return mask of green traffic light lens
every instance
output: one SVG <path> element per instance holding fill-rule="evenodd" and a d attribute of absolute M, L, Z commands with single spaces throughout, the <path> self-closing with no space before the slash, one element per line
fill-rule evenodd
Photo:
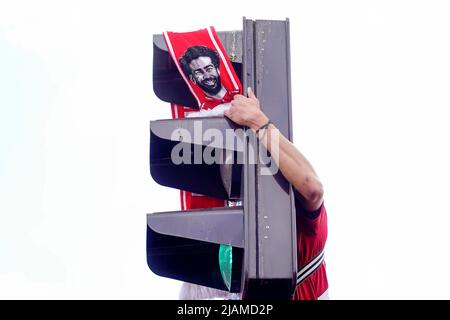
<path fill-rule="evenodd" d="M 221 274 L 224 282 L 229 291 L 231 290 L 232 270 L 232 246 L 230 245 L 225 245 L 221 244 L 219 250 L 219 265 Z"/>

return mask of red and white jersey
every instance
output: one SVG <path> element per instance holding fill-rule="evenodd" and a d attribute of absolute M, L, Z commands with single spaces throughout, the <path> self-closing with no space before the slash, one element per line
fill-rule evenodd
<path fill-rule="evenodd" d="M 322 298 L 327 298 L 328 281 L 327 279 L 325 262 L 323 258 L 325 244 L 327 239 L 327 214 L 324 204 L 316 211 L 312 213 L 306 212 L 296 198 L 297 242 L 297 248 L 298 270 L 297 284 L 293 296 L 293 300 L 316 300 Z"/>

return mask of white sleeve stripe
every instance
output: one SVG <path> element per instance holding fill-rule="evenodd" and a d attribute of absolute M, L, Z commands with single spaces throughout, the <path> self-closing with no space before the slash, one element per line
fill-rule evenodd
<path fill-rule="evenodd" d="M 322 257 L 318 262 L 318 263 L 313 266 L 314 267 L 308 270 L 308 271 L 297 277 L 297 285 L 304 281 L 307 277 L 314 273 L 320 266 L 323 262 L 324 259 L 323 256 Z"/>
<path fill-rule="evenodd" d="M 321 259 L 321 258 L 324 254 L 324 251 L 322 251 L 306 265 L 300 270 L 296 273 L 299 274 L 306 272 L 312 265 L 316 264 L 317 261 Z"/>
<path fill-rule="evenodd" d="M 235 89 L 238 90 L 239 88 L 235 79 L 225 58 L 223 53 L 217 43 L 212 33 L 211 28 L 212 27 L 208 27 L 207 30 L 210 37 L 214 45 L 220 56 L 222 61 L 231 80 L 233 84 Z"/>
<path fill-rule="evenodd" d="M 297 273 L 297 285 L 298 285 L 308 278 L 311 275 L 321 266 L 324 260 L 324 250 L 323 250 L 305 266 L 299 271 Z"/>

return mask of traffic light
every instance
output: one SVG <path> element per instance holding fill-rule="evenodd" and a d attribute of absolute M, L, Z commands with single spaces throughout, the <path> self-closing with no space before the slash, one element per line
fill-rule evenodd
<path fill-rule="evenodd" d="M 289 299 L 295 288 L 297 266 L 295 206 L 292 188 L 271 161 L 263 161 L 260 156 L 263 148 L 250 130 L 240 127 L 225 117 L 158 120 L 150 122 L 150 170 L 152 178 L 161 185 L 232 201 L 242 205 L 228 207 L 147 214 L 147 262 L 152 271 L 161 276 L 242 294 L 243 299 L 268 298 Z M 289 45 L 289 21 L 248 20 L 244 18 L 242 31 L 218 33 L 245 88 L 252 87 L 259 99 L 263 110 L 282 133 L 292 141 Z M 155 94 L 164 101 L 195 107 L 196 101 L 171 58 L 161 35 L 154 35 L 153 81 Z"/>

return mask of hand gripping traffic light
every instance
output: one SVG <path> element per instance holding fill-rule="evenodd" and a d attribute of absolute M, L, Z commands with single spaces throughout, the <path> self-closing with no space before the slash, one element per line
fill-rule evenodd
<path fill-rule="evenodd" d="M 268 298 L 289 299 L 295 287 L 297 269 L 295 208 L 292 188 L 270 160 L 261 158 L 262 147 L 251 130 L 240 127 L 225 117 L 209 117 L 150 121 L 150 171 L 154 180 L 161 185 L 227 200 L 239 201 L 240 206 L 147 214 L 147 263 L 153 272 L 161 276 L 242 294 L 243 299 Z M 289 21 L 248 20 L 244 18 L 242 31 L 218 33 L 244 88 L 252 87 L 261 102 L 262 109 L 282 133 L 292 141 L 289 45 Z M 155 93 L 161 100 L 192 107 L 196 106 L 196 101 L 170 56 L 162 36 L 154 35 L 153 85 Z"/>

